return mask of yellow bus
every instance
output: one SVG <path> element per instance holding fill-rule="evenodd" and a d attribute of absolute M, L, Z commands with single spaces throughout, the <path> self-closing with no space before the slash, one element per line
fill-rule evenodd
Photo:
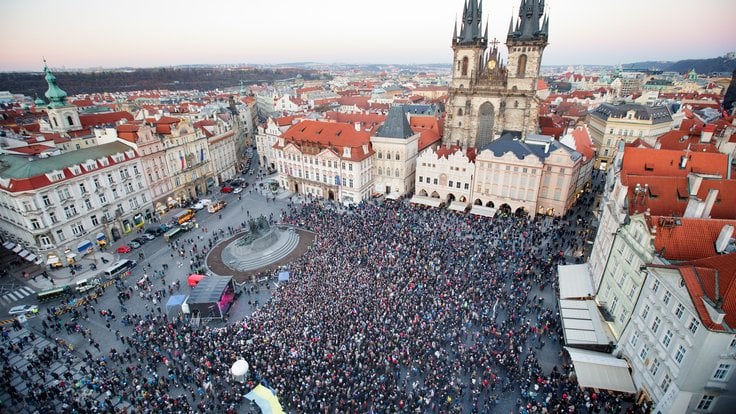
<path fill-rule="evenodd" d="M 194 211 L 191 209 L 184 209 L 184 210 L 178 213 L 174 216 L 174 219 L 178 222 L 176 223 L 182 224 L 194 218 Z"/>

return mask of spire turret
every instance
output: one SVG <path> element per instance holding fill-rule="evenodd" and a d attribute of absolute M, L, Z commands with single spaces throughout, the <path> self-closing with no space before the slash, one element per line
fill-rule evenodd
<path fill-rule="evenodd" d="M 545 1 L 543 0 L 521 0 L 519 12 L 519 18 L 515 30 L 509 32 L 508 39 L 531 40 L 546 39 L 548 35 L 548 31 L 544 28 L 548 26 L 548 16 L 544 16 Z M 540 20 L 544 17 L 544 20 L 540 29 Z"/>
<path fill-rule="evenodd" d="M 56 78 L 50 70 L 47 65 L 44 59 L 44 65 L 45 79 L 48 85 L 48 88 L 45 94 L 46 97 L 49 101 L 49 107 L 53 108 L 66 106 L 66 100 L 67 94 L 56 83 Z"/>
<path fill-rule="evenodd" d="M 478 4 L 478 0 L 469 0 L 465 3 L 461 22 L 461 26 L 459 34 L 457 33 L 457 29 L 455 29 L 454 38 L 454 43 L 465 45 L 479 44 L 486 45 L 487 43 L 487 35 L 482 35 L 482 0 L 480 5 Z M 457 22 L 455 24 L 457 27 Z"/>

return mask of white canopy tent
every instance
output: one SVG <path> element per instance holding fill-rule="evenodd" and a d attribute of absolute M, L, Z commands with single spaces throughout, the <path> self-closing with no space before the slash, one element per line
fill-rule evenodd
<path fill-rule="evenodd" d="M 401 194 L 397 192 L 393 192 L 387 195 L 386 194 L 386 199 L 391 200 L 396 200 L 401 197 Z"/>
<path fill-rule="evenodd" d="M 600 313 L 594 300 L 560 300 L 560 316 L 562 323 L 564 339 L 566 344 L 576 346 L 585 346 L 596 345 L 605 346 L 614 341 L 613 335 Z"/>
<path fill-rule="evenodd" d="M 558 270 L 560 299 L 587 299 L 591 298 L 596 294 L 592 282 L 592 278 L 588 264 L 574 264 L 572 265 L 558 265 Z"/>
<path fill-rule="evenodd" d="M 240 359 L 234 362 L 231 368 L 231 373 L 234 380 L 241 382 L 245 382 L 245 377 L 249 370 L 249 364 L 244 359 Z"/>
<path fill-rule="evenodd" d="M 609 354 L 591 351 L 565 347 L 572 359 L 579 386 L 583 388 L 591 388 L 616 391 L 628 393 L 637 393 L 630 373 L 628 363 L 624 360 L 616 358 Z"/>
<path fill-rule="evenodd" d="M 442 204 L 442 200 L 440 199 L 425 196 L 415 195 L 410 199 L 410 203 L 420 204 L 432 207 L 437 208 Z"/>
<path fill-rule="evenodd" d="M 491 217 L 491 218 L 495 216 L 496 210 L 495 208 L 487 207 L 479 205 L 473 205 L 470 211 L 471 214 L 473 214 L 486 217 Z"/>
<path fill-rule="evenodd" d="M 448 207 L 448 210 L 451 210 L 460 212 L 464 212 L 467 207 L 467 203 L 460 202 L 456 201 L 452 201 Z"/>

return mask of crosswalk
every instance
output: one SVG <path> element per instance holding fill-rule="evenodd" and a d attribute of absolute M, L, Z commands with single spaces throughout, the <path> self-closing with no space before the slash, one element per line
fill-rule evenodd
<path fill-rule="evenodd" d="M 0 302 L 4 305 L 9 305 L 26 297 L 32 295 L 37 292 L 27 286 L 23 286 L 16 289 L 7 293 L 0 298 Z"/>

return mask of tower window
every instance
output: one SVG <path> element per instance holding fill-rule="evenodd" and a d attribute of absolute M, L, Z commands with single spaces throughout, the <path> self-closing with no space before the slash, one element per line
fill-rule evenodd
<path fill-rule="evenodd" d="M 458 108 L 457 114 L 458 116 L 462 116 L 463 115 L 463 111 L 462 108 Z"/>
<path fill-rule="evenodd" d="M 73 125 L 73 121 L 71 116 L 67 116 L 68 125 L 71 126 Z"/>
<path fill-rule="evenodd" d="M 467 76 L 468 68 L 469 61 L 467 56 L 462 58 L 462 68 L 461 72 L 462 76 Z"/>
<path fill-rule="evenodd" d="M 527 55 L 523 54 L 519 56 L 517 70 L 517 77 L 521 78 L 525 77 L 526 68 L 527 60 Z"/>

